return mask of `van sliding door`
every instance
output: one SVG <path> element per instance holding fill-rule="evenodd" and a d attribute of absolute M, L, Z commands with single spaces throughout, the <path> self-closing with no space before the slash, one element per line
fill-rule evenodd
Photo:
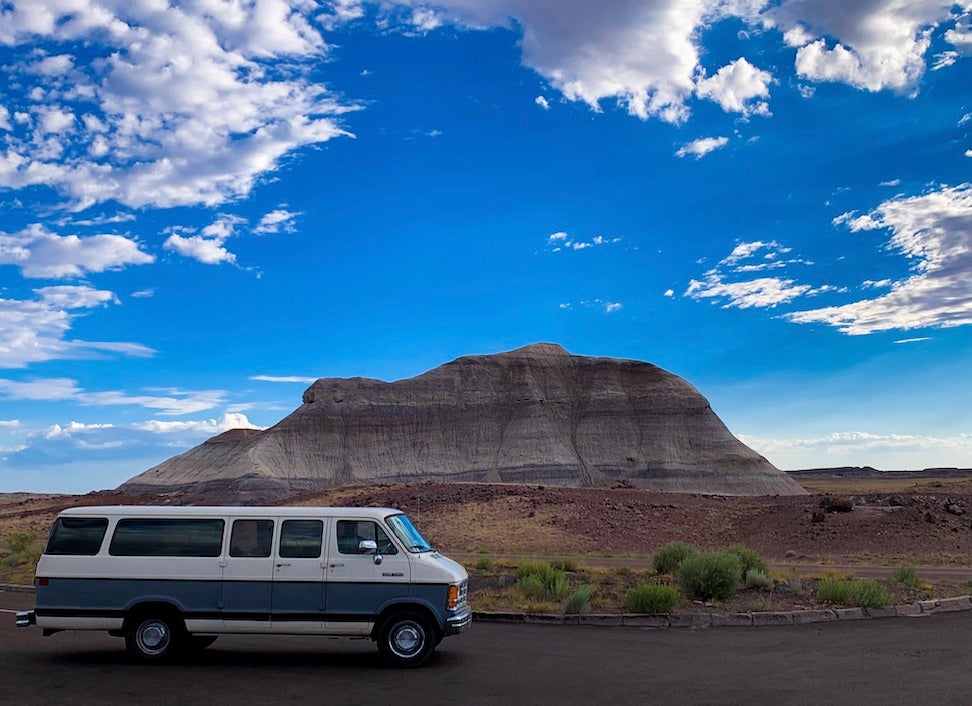
<path fill-rule="evenodd" d="M 267 519 L 236 519 L 232 522 L 229 548 L 223 569 L 222 596 L 222 610 L 225 629 L 235 632 L 266 632 L 270 630 L 270 612 L 274 562 L 272 548 L 274 521 Z"/>
<path fill-rule="evenodd" d="M 325 522 L 321 519 L 279 519 L 280 532 L 274 560 L 272 598 L 272 629 L 276 632 L 319 632 L 323 629 L 324 599 L 324 554 Z"/>

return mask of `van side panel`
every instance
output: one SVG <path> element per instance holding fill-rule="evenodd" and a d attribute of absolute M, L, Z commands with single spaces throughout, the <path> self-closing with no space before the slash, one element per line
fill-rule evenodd
<path fill-rule="evenodd" d="M 81 628 L 66 619 L 83 617 L 88 628 L 117 630 L 121 628 L 127 612 L 136 605 L 146 603 L 166 603 L 174 606 L 187 618 L 208 619 L 219 618 L 220 584 L 219 580 L 200 580 L 69 578 L 49 578 L 46 585 L 36 581 L 36 613 L 38 626 L 58 629 Z"/>

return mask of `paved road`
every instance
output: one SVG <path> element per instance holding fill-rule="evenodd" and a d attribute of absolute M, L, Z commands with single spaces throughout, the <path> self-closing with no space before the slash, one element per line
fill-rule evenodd
<path fill-rule="evenodd" d="M 148 668 L 128 662 L 121 640 L 96 633 L 63 633 L 44 639 L 36 628 L 15 629 L 12 615 L 0 613 L 0 703 L 27 706 L 35 704 L 208 704 L 450 704 L 746 704 L 962 704 L 972 703 L 972 612 L 911 619 L 892 619 L 777 627 L 646 630 L 584 627 L 477 624 L 465 635 L 445 640 L 428 666 L 411 672 L 382 668 L 372 643 L 309 638 L 225 636 L 193 663 Z M 0 593 L 0 610 L 30 607 L 32 595 Z"/>

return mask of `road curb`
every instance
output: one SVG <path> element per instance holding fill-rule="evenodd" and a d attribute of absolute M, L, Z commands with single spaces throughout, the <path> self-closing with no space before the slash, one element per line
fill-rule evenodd
<path fill-rule="evenodd" d="M 839 621 L 880 619 L 896 617 L 922 617 L 942 613 L 968 611 L 972 610 L 972 594 L 950 598 L 932 599 L 880 608 L 843 608 L 790 611 L 724 613 L 712 612 L 661 614 L 640 614 L 636 613 L 571 615 L 561 614 L 534 614 L 517 611 L 473 611 L 473 622 L 488 623 L 568 625 L 582 625 L 649 629 L 727 627 L 757 627 Z M 31 585 L 0 584 L 0 592 L 32 593 L 36 590 Z"/>
<path fill-rule="evenodd" d="M 488 623 L 605 626 L 650 629 L 724 627 L 757 627 L 827 622 L 881 619 L 897 617 L 923 617 L 940 613 L 972 610 L 972 596 L 966 595 L 952 598 L 934 599 L 880 608 L 843 608 L 790 611 L 724 613 L 713 612 L 660 614 L 591 614 L 585 615 L 533 614 L 517 611 L 474 611 L 473 622 Z"/>
<path fill-rule="evenodd" d="M 0 592 L 23 593 L 34 593 L 35 591 L 34 586 L 30 585 L 6 584 L 0 583 Z"/>

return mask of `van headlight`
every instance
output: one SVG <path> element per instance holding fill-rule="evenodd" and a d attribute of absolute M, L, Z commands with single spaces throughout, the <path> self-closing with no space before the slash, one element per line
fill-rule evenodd
<path fill-rule="evenodd" d="M 446 608 L 450 611 L 457 611 L 465 607 L 467 598 L 467 581 L 461 581 L 463 582 L 450 584 L 448 590 Z"/>

